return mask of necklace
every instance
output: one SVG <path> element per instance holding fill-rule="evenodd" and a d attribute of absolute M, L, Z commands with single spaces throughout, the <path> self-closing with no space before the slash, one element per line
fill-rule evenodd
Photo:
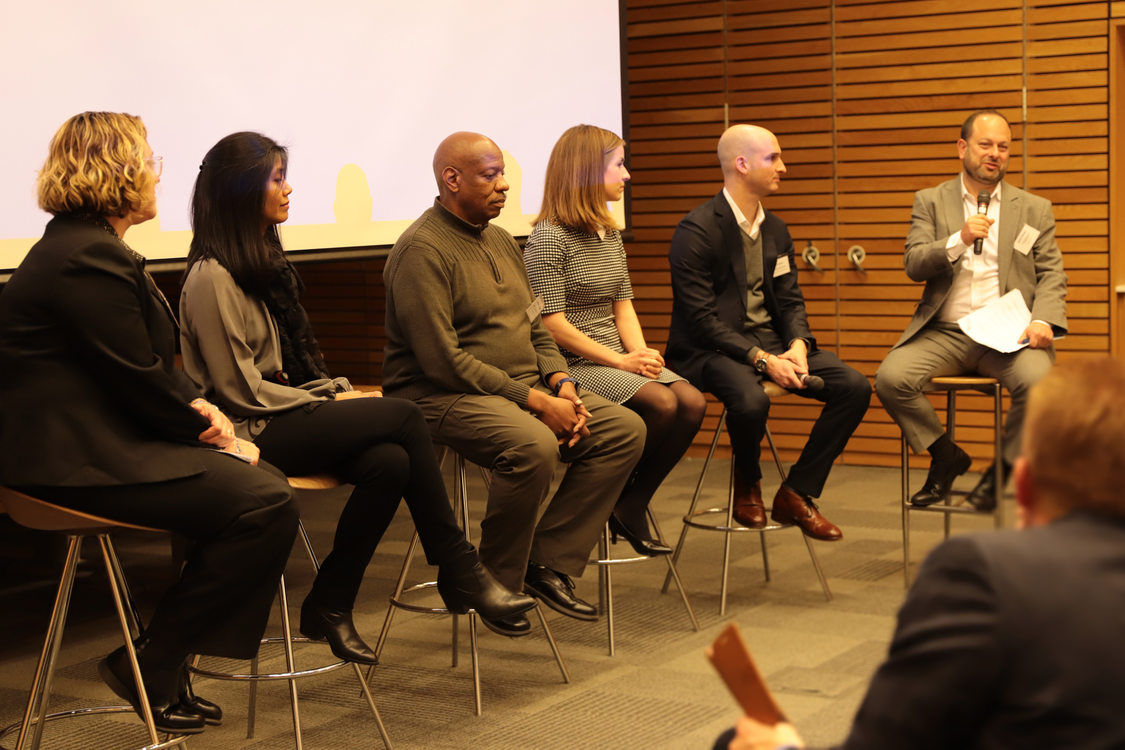
<path fill-rule="evenodd" d="M 146 267 L 147 259 L 128 245 L 104 216 L 97 214 L 81 214 L 81 218 L 88 221 L 113 236 L 120 245 L 129 252 L 139 264 L 147 282 L 150 291 L 161 303 L 176 329 L 179 328 L 178 321 L 166 297 L 157 285 Z"/>

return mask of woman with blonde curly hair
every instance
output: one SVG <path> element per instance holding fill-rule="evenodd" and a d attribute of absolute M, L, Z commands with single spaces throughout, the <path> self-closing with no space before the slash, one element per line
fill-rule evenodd
<path fill-rule="evenodd" d="M 39 206 L 54 216 L 0 295 L 0 482 L 47 501 L 119 521 L 170 530 L 192 542 L 179 580 L 165 593 L 135 646 L 145 689 L 159 731 L 193 734 L 221 721 L 222 709 L 193 693 L 185 666 L 189 653 L 247 659 L 255 655 L 296 530 L 297 514 L 287 482 L 274 470 L 258 469 L 256 446 L 235 437 L 231 423 L 174 364 L 176 322 L 167 302 L 145 270 L 145 260 L 122 239 L 129 228 L 156 216 L 155 188 L 161 173 L 161 158 L 153 155 L 142 120 L 126 113 L 86 112 L 68 119 L 53 137 L 38 182 Z M 141 713 L 139 691 L 124 647 L 100 662 L 98 671 L 109 686 Z"/>
<path fill-rule="evenodd" d="M 622 239 L 606 203 L 620 200 L 630 176 L 625 166 L 625 142 L 615 134 L 597 126 L 581 125 L 568 129 L 554 146 L 548 163 L 541 212 L 525 247 L 524 258 L 532 288 L 543 299 L 543 320 L 567 358 L 570 373 L 586 389 L 635 410 L 647 424 L 645 449 L 610 518 L 611 529 L 625 538 L 640 555 L 670 554 L 671 549 L 651 536 L 645 514 L 654 492 L 689 446 L 699 427 L 705 408 L 704 396 L 684 379 L 664 367 L 662 354 L 647 345 L 635 310 Z"/>

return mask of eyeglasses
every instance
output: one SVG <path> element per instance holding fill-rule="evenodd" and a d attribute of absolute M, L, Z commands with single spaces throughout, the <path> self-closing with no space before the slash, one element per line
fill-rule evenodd
<path fill-rule="evenodd" d="M 152 172 L 156 177 L 161 177 L 163 166 L 163 157 L 154 155 L 154 156 L 144 160 Z"/>

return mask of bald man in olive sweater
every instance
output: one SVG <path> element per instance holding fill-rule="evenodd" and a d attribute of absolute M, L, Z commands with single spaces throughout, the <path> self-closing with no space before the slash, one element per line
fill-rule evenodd
<path fill-rule="evenodd" d="M 541 303 L 531 291 L 518 244 L 508 232 L 489 223 L 502 209 L 507 189 L 502 152 L 490 139 L 476 133 L 455 133 L 441 143 L 433 160 L 439 195 L 433 206 L 405 231 L 393 248 L 385 265 L 387 346 L 383 382 L 388 395 L 412 399 L 422 408 L 435 439 L 493 472 L 479 546 L 482 561 L 502 584 L 517 591 L 521 586 L 561 613 L 583 620 L 596 619 L 596 608 L 574 595 L 572 576 L 581 575 L 600 533 L 640 456 L 646 427 L 635 412 L 580 389 L 568 375 L 566 363 L 540 317 Z M 524 615 L 485 622 L 492 630 L 511 636 L 526 634 L 531 626 Z M 556 468 L 562 461 L 569 465 L 560 486 L 539 519 Z"/>

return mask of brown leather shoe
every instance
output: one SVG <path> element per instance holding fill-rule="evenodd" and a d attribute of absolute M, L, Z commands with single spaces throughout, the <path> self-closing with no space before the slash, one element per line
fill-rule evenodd
<path fill-rule="evenodd" d="M 783 524 L 794 524 L 800 527 L 805 534 L 813 538 L 826 541 L 835 541 L 842 538 L 841 530 L 821 515 L 816 505 L 811 499 L 796 492 L 783 484 L 774 497 L 771 517 L 773 521 Z"/>
<path fill-rule="evenodd" d="M 766 515 L 762 497 L 760 479 L 747 489 L 740 473 L 736 469 L 734 479 L 733 518 L 744 527 L 755 529 L 765 528 L 766 524 Z"/>

